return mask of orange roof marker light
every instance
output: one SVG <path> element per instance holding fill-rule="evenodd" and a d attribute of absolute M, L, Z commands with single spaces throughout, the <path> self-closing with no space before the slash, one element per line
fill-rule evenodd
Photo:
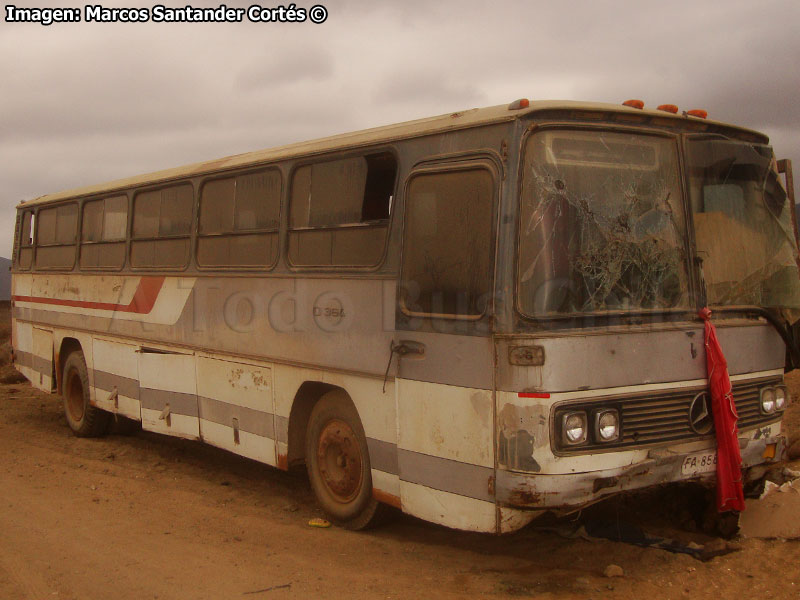
<path fill-rule="evenodd" d="M 644 108 L 644 103 L 642 100 L 636 99 L 629 99 L 622 103 L 625 106 L 640 109 L 640 110 Z"/>
<path fill-rule="evenodd" d="M 667 112 L 675 114 L 679 110 L 677 106 L 672 104 L 662 104 L 657 107 L 658 110 Z"/>
<path fill-rule="evenodd" d="M 508 110 L 518 110 L 528 108 L 530 104 L 529 100 L 526 98 L 522 98 L 513 102 L 508 106 Z"/>
<path fill-rule="evenodd" d="M 708 115 L 708 114 L 706 110 L 698 109 L 694 109 L 687 111 L 685 114 L 689 116 L 698 117 L 696 118 L 706 119 Z"/>

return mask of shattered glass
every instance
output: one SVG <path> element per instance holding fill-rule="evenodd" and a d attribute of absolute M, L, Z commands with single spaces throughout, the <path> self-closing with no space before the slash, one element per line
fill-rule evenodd
<path fill-rule="evenodd" d="M 796 314 L 800 306 L 800 280 L 797 263 L 797 247 L 794 234 L 791 206 L 777 170 L 777 165 L 770 147 L 729 140 L 721 136 L 692 138 L 687 145 L 690 197 L 695 227 L 696 246 L 710 306 L 754 306 L 784 309 Z"/>
<path fill-rule="evenodd" d="M 688 283 L 685 244 L 685 222 L 682 209 L 677 149 L 674 141 L 663 137 L 612 132 L 569 130 L 543 130 L 530 137 L 526 146 L 521 201 L 519 281 L 520 307 L 525 314 L 541 316 L 549 314 L 686 307 L 688 303 Z"/>

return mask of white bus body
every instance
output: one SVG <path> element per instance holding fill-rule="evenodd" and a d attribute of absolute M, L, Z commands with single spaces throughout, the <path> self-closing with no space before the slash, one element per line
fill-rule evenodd
<path fill-rule="evenodd" d="M 703 333 L 696 309 L 710 304 L 733 381 L 745 473 L 752 478 L 783 454 L 780 402 L 790 329 L 781 326 L 799 305 L 795 239 L 786 228 L 792 213 L 762 134 L 700 118 L 598 103 L 528 102 L 473 110 L 203 163 L 30 200 L 18 206 L 13 269 L 13 346 L 16 366 L 38 389 L 63 394 L 67 421 L 78 435 L 101 435 L 113 413 L 139 421 L 144 429 L 206 442 L 284 470 L 305 461 L 318 500 L 335 521 L 357 529 L 372 523 L 386 505 L 448 527 L 485 532 L 513 532 L 547 509 L 572 510 L 621 491 L 689 479 L 713 480 L 714 434 L 708 423 Z"/>

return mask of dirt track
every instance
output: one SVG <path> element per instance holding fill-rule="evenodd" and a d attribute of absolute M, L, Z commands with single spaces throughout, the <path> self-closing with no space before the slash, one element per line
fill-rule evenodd
<path fill-rule="evenodd" d="M 163 599 L 396 598 L 525 597 L 548 598 L 731 598 L 735 597 L 790 598 L 800 597 L 800 542 L 740 540 L 741 550 L 704 563 L 684 555 L 612 542 L 564 538 L 535 526 L 505 537 L 455 532 L 402 516 L 379 530 L 364 533 L 311 528 L 306 523 L 319 514 L 303 473 L 287 474 L 207 446 L 145 433 L 92 440 L 74 438 L 65 425 L 59 400 L 20 384 L 0 384 L 0 599 Z M 701 543 L 710 539 L 682 520 L 673 494 L 650 494 L 597 508 L 612 515 L 623 515 L 645 529 Z M 793 437 L 800 431 L 800 404 L 794 405 L 788 423 Z M 609 579 L 602 573 L 610 562 L 622 566 L 626 577 Z M 800 376 L 789 375 L 795 400 L 800 390 Z"/>

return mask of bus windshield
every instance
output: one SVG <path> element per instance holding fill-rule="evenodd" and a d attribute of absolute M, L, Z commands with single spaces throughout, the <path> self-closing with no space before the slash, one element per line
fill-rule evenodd
<path fill-rule="evenodd" d="M 771 148 L 767 146 L 733 141 L 720 137 L 690 138 L 687 149 L 690 197 L 695 228 L 697 253 L 701 262 L 709 306 L 753 306 L 790 309 L 800 308 L 800 280 L 796 263 L 797 251 L 792 221 L 792 212 Z"/>
<path fill-rule="evenodd" d="M 651 135 L 589 130 L 544 129 L 531 136 L 526 143 L 521 194 L 518 277 L 519 309 L 529 317 L 593 312 L 687 308 L 689 304 L 685 221 L 682 206 L 677 144 L 674 138 Z"/>

